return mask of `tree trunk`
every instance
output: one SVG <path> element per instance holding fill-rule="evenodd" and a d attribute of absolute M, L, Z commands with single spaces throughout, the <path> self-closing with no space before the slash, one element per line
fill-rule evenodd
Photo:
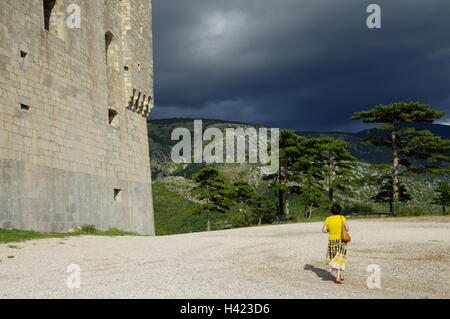
<path fill-rule="evenodd" d="M 393 212 L 394 208 L 393 209 L 394 203 L 392 197 L 389 202 L 390 212 Z"/>
<path fill-rule="evenodd" d="M 245 205 L 244 205 L 243 201 L 240 202 L 241 208 L 239 209 L 244 215 L 244 221 L 246 226 L 250 225 L 249 224 L 249 220 Z"/>
<path fill-rule="evenodd" d="M 312 207 L 311 204 L 308 208 L 308 214 L 307 219 L 310 220 L 312 216 Z"/>
<path fill-rule="evenodd" d="M 259 219 L 258 224 L 261 225 L 262 224 L 262 220 L 263 216 L 262 213 L 259 217 Z"/>
<path fill-rule="evenodd" d="M 447 215 L 446 207 L 447 206 L 443 205 L 443 215 Z"/>
<path fill-rule="evenodd" d="M 284 210 L 283 195 L 283 191 L 279 190 L 278 191 L 278 195 L 277 193 L 278 199 L 278 209 L 279 215 L 283 215 L 284 214 Z"/>
<path fill-rule="evenodd" d="M 332 161 L 331 160 L 329 164 L 333 169 L 333 170 L 329 178 L 328 183 L 328 195 L 330 202 L 333 202 L 334 198 L 334 188 L 332 184 L 336 176 L 336 173 L 334 169 L 334 165 Z"/>
<path fill-rule="evenodd" d="M 210 214 L 211 213 L 207 212 L 207 231 L 211 231 L 211 225 Z"/>
<path fill-rule="evenodd" d="M 285 191 L 284 206 L 284 212 L 287 218 L 288 216 L 289 218 L 289 191 L 287 190 Z"/>
<path fill-rule="evenodd" d="M 282 190 L 278 189 L 278 195 L 277 193 L 278 199 L 278 212 L 281 217 L 284 213 L 284 193 Z M 281 184 L 282 180 L 281 171 L 281 162 L 278 170 L 277 183 Z"/>
<path fill-rule="evenodd" d="M 245 210 L 244 209 L 245 222 L 246 226 L 249 226 L 249 219 L 247 214 Z"/>
<path fill-rule="evenodd" d="M 393 211 L 391 211 L 395 214 L 397 209 L 399 198 L 399 183 L 400 185 L 399 176 L 399 160 L 398 147 L 396 138 L 396 134 L 393 132 L 391 137 L 392 153 L 393 158 L 392 169 L 392 178 L 393 184 L 392 182 L 393 192 Z"/>

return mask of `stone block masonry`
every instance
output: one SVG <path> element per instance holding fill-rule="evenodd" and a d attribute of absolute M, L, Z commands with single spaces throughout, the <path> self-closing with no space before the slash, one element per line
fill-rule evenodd
<path fill-rule="evenodd" d="M 153 106 L 152 10 L 150 0 L 1 0 L 0 5 L 0 228 L 9 228 L 61 232 L 86 224 L 93 224 L 103 230 L 114 227 L 129 231 L 153 235 L 154 227 L 150 164 L 146 119 Z M 67 7 L 72 4 L 80 6 L 81 28 L 69 28 L 66 23 Z"/>

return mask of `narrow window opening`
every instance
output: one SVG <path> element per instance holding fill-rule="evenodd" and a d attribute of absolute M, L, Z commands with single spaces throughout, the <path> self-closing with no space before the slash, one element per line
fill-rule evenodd
<path fill-rule="evenodd" d="M 44 11 L 44 24 L 45 30 L 50 31 L 50 27 L 52 12 L 55 6 L 56 2 L 56 0 L 45 0 L 43 1 Z"/>
<path fill-rule="evenodd" d="M 118 128 L 119 126 L 119 118 L 118 113 L 117 111 L 113 109 L 109 109 L 108 111 L 108 115 L 109 125 L 115 128 Z"/>
<path fill-rule="evenodd" d="M 125 71 L 129 71 L 129 67 L 128 66 L 124 66 L 124 69 Z"/>
<path fill-rule="evenodd" d="M 20 105 L 21 110 L 25 111 L 29 111 L 30 110 L 30 106 L 23 104 Z"/>
<path fill-rule="evenodd" d="M 111 60 L 111 44 L 113 40 L 114 37 L 112 33 L 108 31 L 108 32 L 105 33 L 105 45 L 106 63 L 109 64 L 110 64 Z"/>
<path fill-rule="evenodd" d="M 114 200 L 118 202 L 120 202 L 122 199 L 122 189 L 114 189 Z"/>
<path fill-rule="evenodd" d="M 105 33 L 105 45 L 106 63 L 109 67 L 114 69 L 115 71 L 119 72 L 121 67 L 120 62 L 120 48 L 118 44 L 118 42 L 114 35 L 109 31 Z"/>
<path fill-rule="evenodd" d="M 44 26 L 45 30 L 63 40 L 64 40 L 65 36 L 65 22 L 64 24 L 65 11 L 63 2 L 60 0 L 43 0 L 44 20 Z"/>
<path fill-rule="evenodd" d="M 20 51 L 20 56 L 23 60 L 24 59 L 27 57 L 28 53 L 24 51 Z"/>

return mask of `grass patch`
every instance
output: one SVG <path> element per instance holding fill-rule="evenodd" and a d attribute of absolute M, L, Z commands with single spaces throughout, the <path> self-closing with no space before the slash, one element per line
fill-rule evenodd
<path fill-rule="evenodd" d="M 79 231 L 71 233 L 39 232 L 32 231 L 16 230 L 12 230 L 0 229 L 0 244 L 5 243 L 14 243 L 37 239 L 63 238 L 84 235 L 111 236 L 142 236 L 135 233 L 127 232 L 120 230 L 116 228 L 112 228 L 106 231 L 101 231 L 96 229 L 95 227 L 87 230 L 89 231 L 83 230 L 84 225 Z M 8 247 L 12 248 L 13 244 Z"/>

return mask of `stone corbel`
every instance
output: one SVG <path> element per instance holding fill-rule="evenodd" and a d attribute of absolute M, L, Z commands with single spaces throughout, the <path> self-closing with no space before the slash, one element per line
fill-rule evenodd
<path fill-rule="evenodd" d="M 128 109 L 139 114 L 146 118 L 148 115 L 153 106 L 152 103 L 152 97 L 150 96 L 147 97 L 146 95 L 140 92 L 139 92 L 135 89 L 133 89 L 133 94 L 130 98 L 127 108 Z"/>
<path fill-rule="evenodd" d="M 145 102 L 144 109 L 143 113 L 142 114 L 143 117 L 147 118 L 150 111 L 150 105 L 152 101 L 152 97 L 150 95 Z"/>

